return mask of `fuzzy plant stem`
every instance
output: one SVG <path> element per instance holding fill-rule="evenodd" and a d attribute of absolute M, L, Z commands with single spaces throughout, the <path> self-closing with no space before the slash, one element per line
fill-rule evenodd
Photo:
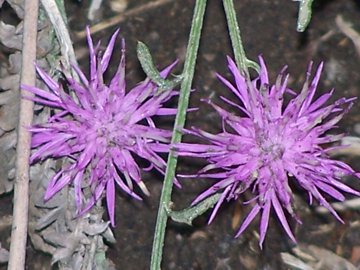
<path fill-rule="evenodd" d="M 16 176 L 14 184 L 14 200 L 13 219 L 8 270 L 16 270 L 25 269 L 26 246 L 28 218 L 29 190 L 29 163 L 31 135 L 27 128 L 32 124 L 33 112 L 33 102 L 28 99 L 24 99 L 23 96 L 32 94 L 20 91 L 20 109 L 17 131 L 17 144 L 16 167 Z M 25 9 L 22 48 L 22 57 L 21 84 L 25 84 L 31 86 L 35 85 L 36 77 L 34 63 L 36 56 L 37 28 L 37 23 L 39 3 L 38 0 L 27 0 L 25 3 Z"/>
<path fill-rule="evenodd" d="M 58 41 L 60 45 L 61 54 L 63 57 L 62 66 L 63 64 L 63 72 L 68 76 L 73 78 L 79 82 L 79 79 L 77 73 L 72 71 L 71 64 L 77 64 L 77 62 L 70 35 L 67 28 L 65 15 L 63 16 L 59 7 L 63 7 L 63 3 L 60 1 L 50 0 L 41 0 L 41 3 L 47 14 L 55 30 Z"/>
<path fill-rule="evenodd" d="M 197 0 L 195 4 L 193 19 L 190 33 L 184 66 L 183 75 L 180 92 L 178 106 L 178 110 L 175 121 L 171 144 L 175 144 L 180 142 L 182 136 L 181 131 L 184 126 L 186 117 L 186 113 L 188 106 L 191 88 L 195 67 L 204 15 L 207 2 L 206 0 Z M 160 270 L 164 243 L 165 233 L 168 216 L 166 209 L 169 205 L 171 199 L 171 195 L 177 162 L 177 158 L 175 152 L 170 150 L 168 158 L 166 172 L 159 204 L 156 227 L 155 229 L 152 253 L 151 262 L 151 270 Z"/>
<path fill-rule="evenodd" d="M 229 32 L 234 53 L 235 61 L 240 71 L 244 73 L 245 76 L 249 77 L 249 74 L 248 67 L 251 61 L 248 60 L 245 54 L 245 51 L 242 42 L 240 33 L 240 29 L 238 24 L 236 16 L 236 12 L 234 6 L 233 0 L 223 0 L 223 5 L 225 10 L 228 27 Z"/>

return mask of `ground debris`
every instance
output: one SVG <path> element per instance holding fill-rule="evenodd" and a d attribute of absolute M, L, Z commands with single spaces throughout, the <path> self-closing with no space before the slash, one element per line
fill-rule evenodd
<path fill-rule="evenodd" d="M 327 249 L 323 248 L 313 245 L 302 245 L 293 250 L 293 254 L 287 253 L 281 253 L 281 257 L 285 265 L 291 268 L 289 269 L 306 270 L 330 270 L 328 269 L 337 270 L 355 270 L 357 269 L 351 262 L 346 259 Z M 301 251 L 301 253 L 298 252 Z"/>
<path fill-rule="evenodd" d="M 4 263 L 8 261 L 9 257 L 9 253 L 8 250 L 7 250 L 3 248 L 2 247 L 0 242 L 0 263 Z"/>
<path fill-rule="evenodd" d="M 341 139 L 341 145 L 344 146 L 333 150 L 330 152 L 328 152 L 332 155 L 345 155 L 356 156 L 360 156 L 360 137 L 352 136 L 346 136 Z"/>
<path fill-rule="evenodd" d="M 345 21 L 341 15 L 337 15 L 336 19 L 335 20 L 337 26 L 341 32 L 349 38 L 350 38 L 352 42 L 353 42 L 357 52 L 357 53 L 360 58 L 360 34 L 356 31 L 353 29 L 352 24 Z"/>

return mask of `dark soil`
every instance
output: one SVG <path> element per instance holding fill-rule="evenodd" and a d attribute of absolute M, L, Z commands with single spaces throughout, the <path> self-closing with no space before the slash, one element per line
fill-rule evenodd
<path fill-rule="evenodd" d="M 245 48 L 249 58 L 256 60 L 260 53 L 265 59 L 273 82 L 284 64 L 289 66 L 291 88 L 300 90 L 309 61 L 313 60 L 316 66 L 322 61 L 326 62 L 319 89 L 319 93 L 336 87 L 335 99 L 342 96 L 350 97 L 359 95 L 360 83 L 360 59 L 350 39 L 337 32 L 324 42 L 319 39 L 331 29 L 336 31 L 335 18 L 338 14 L 342 14 L 345 20 L 353 23 L 355 29 L 360 29 L 360 8 L 356 1 L 347 0 L 337 1 L 316 1 L 311 24 L 305 33 L 296 33 L 297 2 L 272 0 L 242 0 L 235 3 Z M 288 269 L 280 259 L 280 252 L 290 252 L 294 245 L 285 234 L 276 217 L 272 215 L 263 251 L 258 248 L 258 220 L 256 220 L 240 238 L 234 239 L 238 227 L 251 206 L 242 205 L 240 201 L 224 205 L 211 225 L 207 225 L 208 214 L 197 219 L 193 227 L 177 224 L 170 222 L 168 226 L 163 259 L 163 269 L 193 270 L 222 269 Z M 145 77 L 136 58 L 136 41 L 140 40 L 148 45 L 158 66 L 163 67 L 180 58 L 178 70 L 182 68 L 192 16 L 194 1 L 188 0 L 176 0 L 153 10 L 148 10 L 127 18 L 120 24 L 94 35 L 95 40 L 102 39 L 104 44 L 116 28 L 120 27 L 122 36 L 126 39 L 127 57 L 127 73 L 128 85 L 132 86 Z M 191 107 L 199 107 L 198 111 L 189 113 L 187 126 L 196 126 L 208 131 L 216 132 L 220 130 L 221 124 L 213 110 L 205 104 L 201 103 L 200 99 L 212 96 L 215 102 L 223 104 L 218 96 L 223 95 L 235 100 L 231 93 L 215 78 L 215 71 L 232 80 L 226 66 L 226 56 L 232 54 L 221 1 L 210 0 L 208 4 L 193 88 L 197 90 L 192 94 Z M 152 195 L 143 203 L 130 200 L 119 192 L 117 197 L 116 218 L 117 224 L 114 228 L 117 244 L 110 248 L 108 254 L 118 269 L 136 270 L 149 268 L 155 222 L 162 183 L 162 177 L 154 174 L 145 174 L 144 179 Z M 307 206 L 307 194 L 301 190 L 296 191 L 296 207 L 303 224 L 290 223 L 300 244 L 313 244 L 328 249 L 349 260 L 355 249 L 360 247 L 359 230 L 348 224 L 360 219 L 359 213 L 355 211 L 341 212 L 346 224 L 342 224 L 330 215 L 320 215 Z M 177 210 L 187 207 L 195 197 L 213 182 L 206 179 L 182 179 L 182 189 L 175 188 L 172 199 Z M 87 0 L 80 3 L 68 3 L 67 12 L 72 30 L 82 31 L 88 22 L 84 20 L 87 4 Z M 358 101 L 341 123 L 339 132 L 344 131 L 348 134 L 354 134 L 354 125 L 360 122 L 360 104 Z M 196 172 L 202 162 L 184 159 L 180 161 L 178 171 L 184 173 Z M 39 257 L 28 256 L 29 269 L 39 269 Z M 360 166 L 355 158 L 342 157 L 358 171 Z M 128 9 L 143 5 L 147 0 L 130 1 Z M 105 6 L 100 21 L 114 15 Z M 78 51 L 85 46 L 84 40 L 76 40 L 75 47 Z M 358 180 L 346 179 L 349 185 L 359 188 Z M 120 50 L 114 56 L 113 70 L 115 72 Z M 86 68 L 87 57 L 79 62 Z M 163 125 L 171 129 L 170 121 Z M 360 266 L 359 261 L 352 261 L 355 265 Z"/>

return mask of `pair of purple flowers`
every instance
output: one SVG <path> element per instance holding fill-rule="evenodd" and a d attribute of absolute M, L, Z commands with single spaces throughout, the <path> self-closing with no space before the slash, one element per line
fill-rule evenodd
<path fill-rule="evenodd" d="M 312 82 L 310 78 L 311 65 L 303 88 L 299 95 L 287 87 L 288 75 L 282 70 L 274 85 L 270 85 L 264 60 L 259 56 L 261 70 L 258 77 L 253 80 L 246 79 L 239 71 L 232 59 L 228 58 L 228 66 L 234 77 L 235 85 L 218 74 L 219 79 L 242 101 L 238 104 L 221 97 L 237 111 L 235 115 L 208 101 L 221 117 L 223 122 L 223 130 L 218 135 L 194 128 L 185 132 L 207 140 L 209 144 L 194 144 L 182 143 L 170 146 L 171 131 L 157 128 L 152 117 L 176 114 L 176 109 L 164 107 L 164 103 L 178 94 L 174 89 L 158 93 L 156 84 L 147 79 L 126 93 L 124 43 L 118 70 L 108 85 L 103 82 L 103 75 L 108 67 L 118 32 L 114 33 L 104 53 L 100 57 L 99 46 L 94 46 L 88 29 L 87 37 L 90 54 L 90 80 L 85 76 L 77 65 L 73 67 L 81 81 L 77 82 L 71 78 L 66 78 L 66 86 L 73 91 L 73 96 L 64 90 L 61 84 L 55 81 L 39 67 L 37 72 L 49 88 L 51 92 L 34 87 L 23 86 L 24 89 L 35 94 L 34 101 L 55 109 L 55 115 L 51 116 L 47 123 L 33 126 L 30 130 L 33 134 L 32 147 L 37 149 L 31 158 L 31 162 L 48 158 L 68 157 L 68 162 L 50 180 L 44 199 L 49 199 L 67 184 L 74 185 L 76 202 L 80 213 L 87 211 L 105 194 L 110 221 L 114 226 L 115 184 L 135 199 L 142 199 L 134 191 L 134 182 L 144 194 L 150 195 L 141 178 L 141 169 L 135 160 L 138 156 L 149 163 L 148 171 L 153 168 L 163 174 L 166 164 L 159 154 L 168 152 L 171 146 L 182 156 L 205 158 L 209 163 L 195 175 L 214 179 L 215 183 L 195 199 L 193 205 L 216 193 L 222 193 L 210 217 L 210 223 L 224 201 L 235 200 L 248 189 L 254 195 L 252 209 L 242 224 L 236 236 L 244 231 L 257 214 L 261 213 L 260 224 L 260 246 L 264 242 L 272 207 L 288 235 L 295 242 L 294 236 L 287 221 L 286 212 L 297 220 L 292 203 L 292 193 L 289 180 L 308 191 L 310 202 L 314 198 L 341 220 L 323 195 L 328 195 L 340 201 L 345 200 L 342 191 L 360 196 L 360 194 L 341 182 L 342 177 L 348 175 L 360 175 L 343 162 L 330 159 L 326 153 L 330 150 L 321 145 L 338 141 L 342 135 L 326 135 L 327 131 L 333 128 L 350 108 L 354 99 L 341 98 L 330 105 L 324 105 L 332 95 L 333 91 L 314 99 L 315 93 L 322 69 L 322 63 L 318 68 Z M 93 196 L 87 200 L 83 194 L 83 187 L 91 187 Z M 164 78 L 171 72 L 172 64 L 160 73 Z M 284 104 L 285 95 L 291 96 L 290 101 Z"/>

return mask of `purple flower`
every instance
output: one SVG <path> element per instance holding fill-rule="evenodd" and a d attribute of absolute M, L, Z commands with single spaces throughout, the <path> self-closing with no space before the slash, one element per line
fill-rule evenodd
<path fill-rule="evenodd" d="M 164 103 L 177 94 L 174 90 L 158 92 L 157 86 L 148 79 L 140 83 L 127 93 L 125 82 L 125 44 L 122 40 L 122 54 L 120 63 L 116 73 L 107 86 L 102 78 L 108 66 L 119 30 L 114 33 L 105 51 L 101 55 L 99 51 L 99 44 L 94 47 L 88 28 L 87 30 L 87 40 L 90 52 L 90 80 L 85 76 L 78 66 L 72 66 L 82 82 L 78 82 L 71 78 L 66 78 L 65 87 L 53 79 L 41 69 L 37 67 L 38 74 L 50 89 L 50 91 L 24 85 L 22 88 L 37 95 L 32 100 L 55 109 L 55 114 L 49 118 L 47 123 L 33 126 L 29 129 L 33 133 L 32 142 L 32 147 L 37 149 L 31 158 L 31 162 L 45 159 L 50 157 L 55 158 L 67 157 L 69 161 L 49 182 L 45 196 L 45 200 L 49 199 L 66 185 L 71 183 L 74 187 L 76 203 L 79 213 L 83 213 L 91 208 L 101 197 L 105 189 L 108 213 L 113 226 L 114 224 L 115 192 L 115 184 L 135 199 L 142 200 L 134 191 L 133 182 L 148 196 L 149 192 L 141 179 L 141 171 L 135 158 L 140 157 L 149 164 L 148 170 L 153 168 L 163 174 L 166 164 L 159 154 L 168 152 L 171 135 L 171 131 L 161 129 L 156 127 L 152 117 L 160 115 L 172 115 L 176 114 L 176 109 L 162 107 Z M 86 199 L 83 193 L 85 187 L 90 187 L 92 194 L 91 199 Z M 160 72 L 162 76 L 166 77 L 173 67 L 175 63 Z"/>
<path fill-rule="evenodd" d="M 223 122 L 223 129 L 221 133 L 215 135 L 195 128 L 186 132 L 207 140 L 209 144 L 194 144 L 182 143 L 176 146 L 179 155 L 205 158 L 209 164 L 199 171 L 196 176 L 214 178 L 216 183 L 196 198 L 193 205 L 218 192 L 223 192 L 210 217 L 209 223 L 213 220 L 221 204 L 226 200 L 236 199 L 248 189 L 255 197 L 250 201 L 255 204 L 242 224 L 235 237 L 241 235 L 258 213 L 261 212 L 260 229 L 260 246 L 262 246 L 268 226 L 270 212 L 273 208 L 288 236 L 295 242 L 295 238 L 289 226 L 284 210 L 298 221 L 294 213 L 292 193 L 289 183 L 290 180 L 308 192 L 310 205 L 314 197 L 323 206 L 327 208 L 338 220 L 342 221 L 323 195 L 328 196 L 340 201 L 344 201 L 343 191 L 359 196 L 359 192 L 352 189 L 341 182 L 341 178 L 346 175 L 360 176 L 349 166 L 343 162 L 330 159 L 327 153 L 331 149 L 323 146 L 337 141 L 343 136 L 326 134 L 327 131 L 333 128 L 350 108 L 354 99 L 341 98 L 330 105 L 324 105 L 332 95 L 333 91 L 324 94 L 314 100 L 315 93 L 323 65 L 319 66 L 313 79 L 310 84 L 311 64 L 303 88 L 299 95 L 287 87 L 288 75 L 284 75 L 286 67 L 281 72 L 274 85 L 269 85 L 268 74 L 263 58 L 259 57 L 261 69 L 259 77 L 251 81 L 244 78 L 240 73 L 232 59 L 228 58 L 228 66 L 234 77 L 235 81 L 235 86 L 218 74 L 218 78 L 240 99 L 241 104 L 237 104 L 223 97 L 220 98 L 236 109 L 241 116 L 237 116 L 208 101 L 221 117 Z M 289 95 L 291 99 L 284 105 L 285 95 Z"/>

